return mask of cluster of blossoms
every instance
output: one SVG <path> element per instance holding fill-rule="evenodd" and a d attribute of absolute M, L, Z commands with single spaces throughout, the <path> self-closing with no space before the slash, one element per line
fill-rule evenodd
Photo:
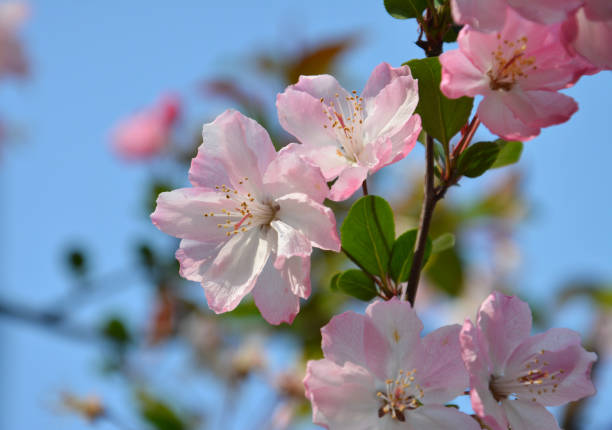
<path fill-rule="evenodd" d="M 177 255 L 182 277 L 202 283 L 210 308 L 218 313 L 232 310 L 252 290 L 255 303 L 266 320 L 272 324 L 291 323 L 299 310 L 299 300 L 310 295 L 310 257 L 313 247 L 339 252 L 340 244 L 333 212 L 322 204 L 325 198 L 345 201 L 360 187 L 367 176 L 384 166 L 404 158 L 413 147 L 421 130 L 420 117 L 412 114 L 418 102 L 417 83 L 407 66 L 393 68 L 383 62 L 374 70 L 361 95 L 345 91 L 332 76 L 326 75 L 302 78 L 277 98 L 280 123 L 302 143 L 291 143 L 277 153 L 266 130 L 254 121 L 235 111 L 227 111 L 203 127 L 203 142 L 188 174 L 193 187 L 160 194 L 152 222 L 164 232 L 182 239 Z M 338 178 L 330 191 L 326 182 Z"/>
<path fill-rule="evenodd" d="M 448 98 L 484 96 L 477 111 L 480 120 L 494 133 L 506 139 L 527 140 L 538 135 L 541 128 L 567 121 L 578 108 L 574 100 L 558 91 L 574 84 L 582 75 L 595 73 L 601 69 L 612 69 L 612 2 L 605 0 L 565 0 L 543 1 L 521 0 L 452 0 L 453 16 L 458 23 L 465 24 L 458 37 L 459 49 L 447 52 L 440 56 L 443 72 L 441 90 Z"/>
<path fill-rule="evenodd" d="M 590 379 L 590 369 L 597 355 L 582 349 L 578 334 L 568 329 L 553 329 L 531 337 L 531 314 L 527 304 L 514 297 L 493 293 L 481 304 L 475 324 L 467 318 L 463 326 L 453 325 L 439 328 L 421 339 L 422 324 L 409 303 L 395 299 L 375 302 L 368 306 L 365 315 L 349 312 L 336 316 L 322 330 L 324 359 L 309 362 L 305 382 L 307 396 L 312 403 L 314 422 L 327 428 L 361 430 L 379 429 L 478 430 L 483 426 L 491 430 L 559 430 L 556 420 L 545 407 L 560 405 L 593 394 L 595 390 Z M 468 385 L 475 420 L 446 403 L 463 394 Z"/>

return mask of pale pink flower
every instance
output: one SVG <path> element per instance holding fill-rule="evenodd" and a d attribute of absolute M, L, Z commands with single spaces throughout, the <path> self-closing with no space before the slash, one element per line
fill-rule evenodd
<path fill-rule="evenodd" d="M 594 0 L 585 4 L 585 7 L 580 10 L 564 23 L 563 27 L 565 39 L 570 52 L 579 54 L 596 67 L 603 69 L 612 69 L 612 1 L 606 0 L 604 2 Z"/>
<path fill-rule="evenodd" d="M 313 405 L 313 422 L 331 430 L 374 430 L 378 429 L 477 430 L 481 428 L 474 419 L 444 404 L 463 393 L 468 383 L 466 371 L 461 362 L 458 335 L 460 327 L 456 325 L 443 327 L 421 338 L 422 324 L 408 302 L 393 299 L 387 302 L 377 301 L 367 307 L 366 315 L 349 312 L 336 316 L 321 330 L 324 359 L 309 362 L 305 379 L 306 395 Z"/>
<path fill-rule="evenodd" d="M 28 64 L 24 54 L 22 46 L 17 36 L 18 32 L 29 15 L 29 8 L 27 4 L 23 2 L 7 2 L 0 4 L 0 76 L 10 75 L 23 76 L 27 74 L 28 70 Z"/>
<path fill-rule="evenodd" d="M 158 103 L 127 118 L 118 124 L 112 134 L 112 143 L 115 150 L 122 158 L 129 160 L 137 160 L 146 159 L 159 154 L 161 150 L 169 144 L 172 127 L 177 120 L 180 104 L 179 98 L 168 95 L 161 98 Z"/>
<path fill-rule="evenodd" d="M 252 291 L 257 306 L 266 320 L 271 323 L 291 322 L 299 310 L 299 299 L 310 295 L 310 256 L 313 246 L 338 252 L 340 248 L 333 212 L 321 204 L 329 191 L 319 169 L 304 161 L 295 152 L 295 143 L 276 153 L 267 132 L 258 123 L 231 109 L 203 127 L 203 143 L 192 163 L 189 176 L 193 188 L 184 188 L 160 194 L 152 220 L 159 229 L 182 240 L 176 255 L 180 263 L 180 272 L 183 277 L 203 284 L 209 307 L 218 313 L 230 311 L 238 305 L 242 298 Z"/>
<path fill-rule="evenodd" d="M 597 356 L 589 352 L 580 347 L 580 334 L 568 329 L 555 328 L 538 335 L 530 336 L 532 321 L 528 305 L 517 298 L 494 293 L 484 301 L 479 310 L 476 326 L 467 318 L 461 331 L 460 339 L 463 359 L 470 374 L 470 387 L 472 406 L 475 412 L 491 430 L 550 430 L 559 429 L 555 419 L 545 406 L 557 406 L 594 394 L 595 390 L 590 378 L 590 369 Z"/>
<path fill-rule="evenodd" d="M 468 26 L 463 28 L 458 37 L 459 49 L 446 52 L 439 57 L 442 67 L 441 91 L 449 98 L 483 95 L 477 111 L 483 123 L 494 133 L 505 139 L 525 141 L 538 135 L 541 128 L 567 121 L 577 109 L 577 104 L 573 99 L 556 91 L 572 85 L 582 74 L 593 70 L 591 66 L 569 55 L 560 39 L 561 25 L 545 26 L 524 19 L 509 9 L 504 27 L 500 32 L 488 34 L 475 31 Z"/>
<path fill-rule="evenodd" d="M 300 149 L 305 156 L 321 168 L 323 174 L 328 181 L 338 178 L 332 188 L 329 198 L 338 201 L 347 199 L 359 188 L 367 177 L 386 165 L 399 161 L 407 155 L 413 147 L 421 130 L 420 116 L 413 114 L 418 102 L 417 80 L 413 79 L 408 67 L 393 68 L 386 63 L 381 63 L 372 73 L 361 95 L 355 92 L 349 93 L 331 75 L 301 76 L 297 84 L 290 86 L 276 98 L 279 118 L 282 127 L 293 135 L 303 144 Z"/>

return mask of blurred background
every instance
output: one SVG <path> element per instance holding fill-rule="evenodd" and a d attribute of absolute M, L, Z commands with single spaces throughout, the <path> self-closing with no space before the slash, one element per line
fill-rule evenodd
<path fill-rule="evenodd" d="M 199 144 L 201 126 L 231 106 L 264 124 L 278 147 L 291 141 L 277 123 L 274 97 L 302 74 L 333 73 L 347 89 L 360 91 L 374 67 L 383 60 L 395 66 L 424 54 L 414 43 L 418 37 L 416 22 L 391 19 L 380 1 L 357 3 L 349 0 L 297 2 L 208 2 L 185 0 L 172 6 L 150 1 L 56 2 L 31 1 L 23 14 L 0 16 L 0 395 L 0 429 L 172 429 L 314 429 L 301 384 L 306 360 L 321 357 L 319 329 L 335 314 L 347 309 L 363 310 L 366 306 L 328 288 L 331 274 L 349 264 L 341 255 L 315 253 L 313 264 L 313 295 L 291 326 L 270 327 L 248 299 L 234 312 L 217 317 L 208 310 L 200 285 L 179 279 L 173 255 L 178 242 L 155 229 L 149 219 L 158 192 L 186 186 L 189 162 Z M 436 211 L 431 235 L 454 232 L 456 245 L 430 259 L 416 305 L 428 331 L 475 316 L 477 306 L 493 288 L 517 295 L 531 304 L 538 332 L 557 325 L 580 331 L 586 346 L 600 355 L 593 374 L 599 395 L 554 411 L 565 429 L 610 430 L 612 422 L 612 304 L 612 198 L 609 181 L 612 152 L 612 72 L 584 77 L 566 93 L 577 99 L 580 109 L 568 123 L 545 129 L 541 136 L 525 144 L 521 162 L 452 188 Z M 396 235 L 417 225 L 421 199 L 424 150 L 419 146 L 404 160 L 379 172 L 369 189 L 390 201 L 396 212 Z M 351 202 L 333 205 L 340 222 Z M 476 140 L 492 137 L 482 128 Z"/>

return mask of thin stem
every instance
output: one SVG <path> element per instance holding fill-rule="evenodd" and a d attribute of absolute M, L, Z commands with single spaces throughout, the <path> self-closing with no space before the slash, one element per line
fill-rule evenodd
<path fill-rule="evenodd" d="M 368 195 L 367 178 L 363 181 L 362 185 L 363 195 L 366 196 Z"/>
<path fill-rule="evenodd" d="M 435 206 L 440 197 L 435 191 L 434 186 L 434 141 L 432 136 L 427 133 L 426 140 L 426 166 L 424 188 L 424 198 L 417 235 L 411 269 L 409 275 L 407 287 L 407 299 L 413 307 L 417 291 L 422 267 L 424 258 L 425 250 L 432 217 Z"/>

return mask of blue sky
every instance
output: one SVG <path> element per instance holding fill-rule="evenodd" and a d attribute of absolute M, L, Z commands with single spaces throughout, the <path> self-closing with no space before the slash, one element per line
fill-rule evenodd
<path fill-rule="evenodd" d="M 160 93 L 170 89 L 186 96 L 194 93 L 199 81 L 225 73 L 241 75 L 237 57 L 262 48 L 287 49 L 335 35 L 362 32 L 365 44 L 345 61 L 346 87 L 360 89 L 373 67 L 383 60 L 395 65 L 423 54 L 412 44 L 417 35 L 415 24 L 389 18 L 380 1 L 358 3 L 351 0 L 295 2 L 272 0 L 264 2 L 209 2 L 186 0 L 180 2 L 126 1 L 82 2 L 59 0 L 33 2 L 33 15 L 23 34 L 33 69 L 32 78 L 24 83 L 3 82 L 0 87 L 0 115 L 20 125 L 21 139 L 1 151 L 0 162 L 0 238 L 0 295 L 33 306 L 47 304 L 64 291 L 71 281 L 61 268 L 61 253 L 70 243 L 87 242 L 95 259 L 94 272 L 102 274 L 130 267 L 127 257 L 133 240 L 139 237 L 161 237 L 141 214 L 142 188 L 149 172 L 146 166 L 124 164 L 116 159 L 108 147 L 108 131 L 119 118 L 155 100 Z M 585 275 L 612 280 L 612 195 L 608 185 L 612 153 L 612 72 L 605 72 L 582 80 L 566 92 L 577 100 L 581 108 L 568 123 L 545 129 L 540 137 L 526 144 L 520 167 L 525 171 L 525 192 L 534 210 L 517 235 L 524 256 L 516 290 L 529 293 L 543 303 L 554 300 L 553 289 L 569 278 Z M 84 393 L 94 389 L 111 394 L 111 401 L 120 406 L 124 398 L 116 383 L 96 376 L 97 349 L 43 334 L 35 328 L 0 321 L 0 428 L 21 429 L 46 428 L 78 429 L 83 423 L 55 414 L 54 393 L 64 388 Z M 146 293 L 127 291 L 108 302 L 113 309 L 129 312 L 135 322 L 146 309 Z M 206 103 L 191 95 L 189 124 L 195 128 L 225 108 L 220 103 Z M 590 428 L 599 429 L 612 421 L 610 410 L 602 410 Z M 570 316 L 558 323 L 578 329 L 584 326 L 583 319 Z M 73 309 L 76 318 L 88 319 L 94 311 L 88 308 Z M 457 197 L 469 194 L 472 187 L 487 187 L 487 181 L 457 191 Z"/>

